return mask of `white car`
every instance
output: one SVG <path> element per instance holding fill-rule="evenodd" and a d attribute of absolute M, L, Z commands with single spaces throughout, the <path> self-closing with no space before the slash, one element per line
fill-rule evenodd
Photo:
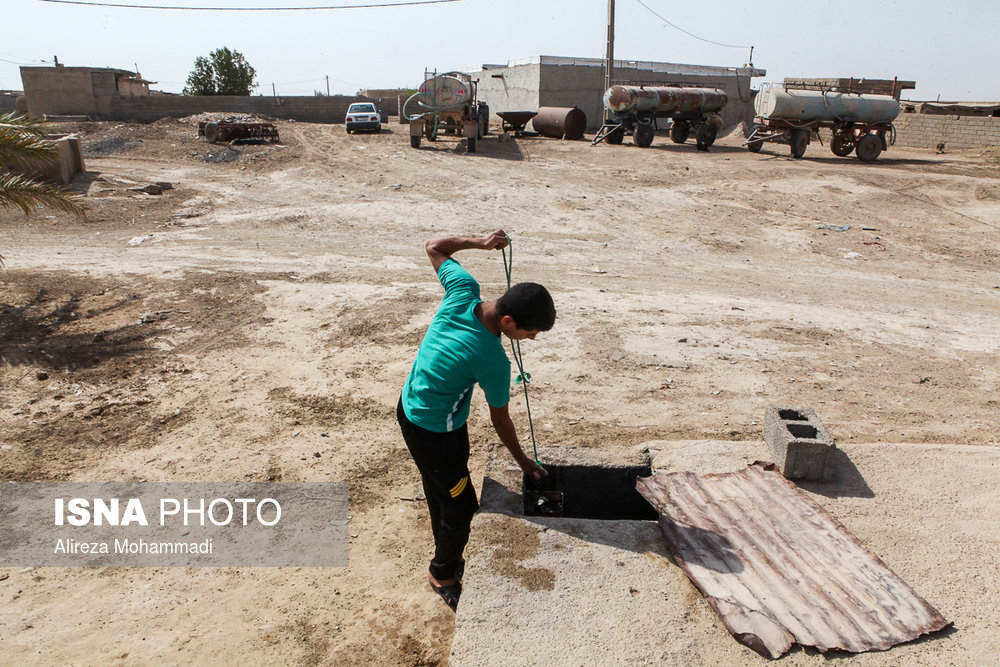
<path fill-rule="evenodd" d="M 373 131 L 377 133 L 381 131 L 381 116 L 374 103 L 366 102 L 350 103 L 345 120 L 346 130 L 349 134 L 354 131 L 361 130 L 366 130 Z"/>

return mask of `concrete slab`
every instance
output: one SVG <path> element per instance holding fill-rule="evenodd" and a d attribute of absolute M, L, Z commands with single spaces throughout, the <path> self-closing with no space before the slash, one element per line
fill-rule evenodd
<path fill-rule="evenodd" d="M 733 640 L 699 592 L 669 558 L 654 521 L 605 521 L 521 516 L 520 472 L 503 449 L 491 452 L 482 488 L 482 511 L 475 519 L 450 660 L 451 665 L 744 665 L 770 662 Z M 799 484 L 955 625 L 954 629 L 883 652 L 860 654 L 851 658 L 853 665 L 969 664 L 973 657 L 1000 653 L 1000 623 L 989 601 L 1000 597 L 1000 523 L 991 490 L 1000 465 L 1000 449 L 990 447 L 890 444 L 841 444 L 832 482 L 803 482 Z M 656 441 L 636 450 L 600 449 L 602 460 L 638 465 L 651 456 L 653 468 L 668 471 L 721 472 L 737 470 L 754 460 L 770 460 L 765 442 Z M 820 665 L 829 661 L 817 652 L 798 649 L 782 659 L 783 664 Z M 569 449 L 555 463 L 591 463 Z"/>

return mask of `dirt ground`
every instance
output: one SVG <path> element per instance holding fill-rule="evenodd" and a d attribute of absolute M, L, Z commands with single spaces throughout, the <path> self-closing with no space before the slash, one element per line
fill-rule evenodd
<path fill-rule="evenodd" d="M 542 461 L 548 444 L 582 449 L 659 440 L 760 440 L 766 405 L 810 405 L 839 442 L 943 443 L 998 446 L 998 314 L 1000 306 L 1000 153 L 992 149 L 940 155 L 894 147 L 873 163 L 838 157 L 814 142 L 800 161 L 776 144 L 752 155 L 736 131 L 704 154 L 659 135 L 649 149 L 534 138 L 500 141 L 494 131 L 472 155 L 452 136 L 411 150 L 406 127 L 391 123 L 378 135 L 346 135 L 343 126 L 279 122 L 280 145 L 206 145 L 193 118 L 148 124 L 96 123 L 60 126 L 82 135 L 88 171 L 76 184 L 86 194 L 87 220 L 46 212 L 0 218 L 0 479 L 24 481 L 349 481 L 352 565 L 346 568 L 0 568 L 0 643 L 6 664 L 446 664 L 455 616 L 425 585 L 431 537 L 415 471 L 397 432 L 394 402 L 441 292 L 422 249 L 425 239 L 445 233 L 482 234 L 501 227 L 513 237 L 513 280 L 547 284 L 560 311 L 555 329 L 521 346 L 532 381 L 532 410 Z M 485 298 L 495 298 L 506 286 L 500 254 L 465 250 L 457 258 L 479 278 Z M 477 478 L 493 435 L 478 391 L 470 424 Z M 523 403 L 516 390 L 511 411 L 527 435 Z M 134 190 L 156 181 L 174 186 L 158 195 Z"/>

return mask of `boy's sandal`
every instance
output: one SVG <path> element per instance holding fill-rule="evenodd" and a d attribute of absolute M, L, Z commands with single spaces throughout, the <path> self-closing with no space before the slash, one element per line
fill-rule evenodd
<path fill-rule="evenodd" d="M 453 610 L 457 610 L 457 606 L 462 590 L 460 581 L 453 585 L 438 586 L 428 581 L 429 584 L 433 591 L 439 595 Z"/>

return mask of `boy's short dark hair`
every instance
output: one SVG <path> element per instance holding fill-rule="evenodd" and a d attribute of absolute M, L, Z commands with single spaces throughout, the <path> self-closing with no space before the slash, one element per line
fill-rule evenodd
<path fill-rule="evenodd" d="M 499 316 L 510 315 L 519 329 L 528 330 L 548 331 L 554 326 L 556 311 L 551 296 L 543 285 L 528 282 L 515 284 L 502 296 L 496 302 L 496 309 Z"/>

